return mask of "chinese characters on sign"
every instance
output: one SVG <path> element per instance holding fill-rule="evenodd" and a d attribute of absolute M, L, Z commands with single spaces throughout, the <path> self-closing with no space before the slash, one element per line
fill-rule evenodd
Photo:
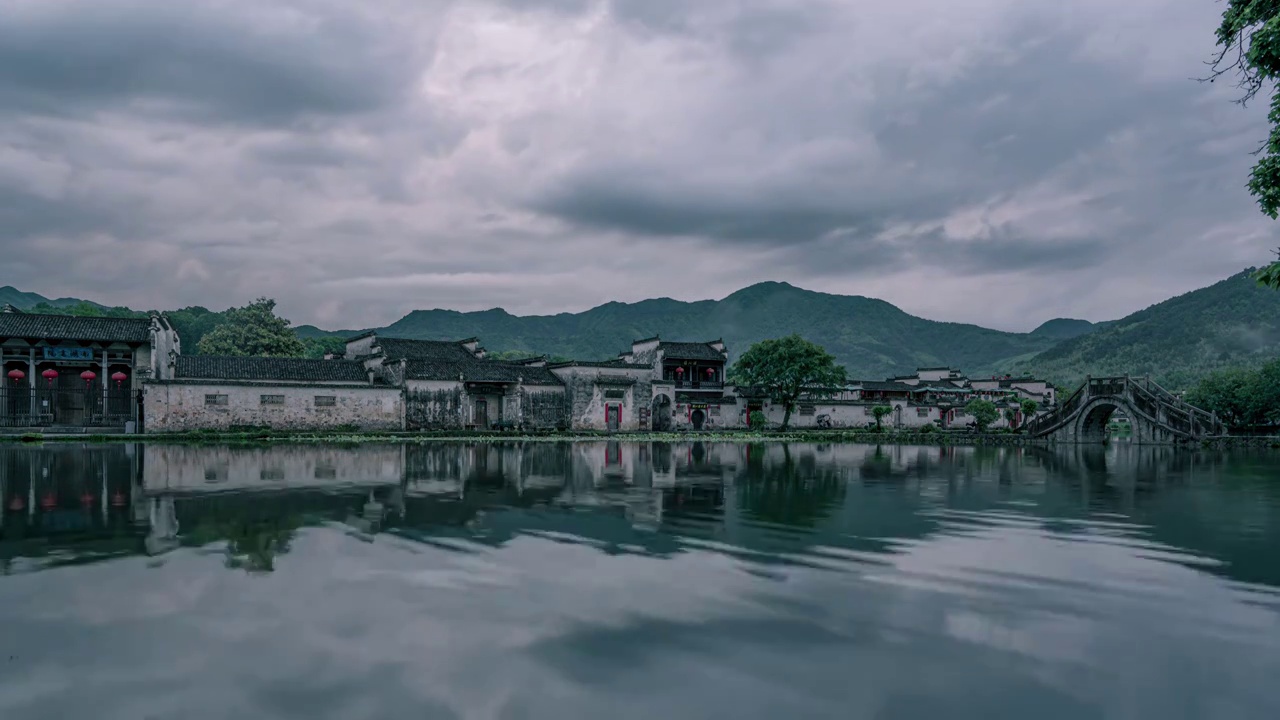
<path fill-rule="evenodd" d="M 92 348 L 56 347 L 43 347 L 43 358 L 49 360 L 94 360 L 94 352 Z"/>

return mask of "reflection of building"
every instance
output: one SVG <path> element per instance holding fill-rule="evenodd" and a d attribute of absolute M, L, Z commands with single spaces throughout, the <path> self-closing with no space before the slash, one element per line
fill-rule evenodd
<path fill-rule="evenodd" d="M 8 305 L 0 315 L 0 427 L 88 426 L 118 428 L 138 419 L 136 396 L 143 380 L 169 378 L 180 341 L 165 316 L 154 313 L 150 318 L 96 318 L 24 313 Z"/>

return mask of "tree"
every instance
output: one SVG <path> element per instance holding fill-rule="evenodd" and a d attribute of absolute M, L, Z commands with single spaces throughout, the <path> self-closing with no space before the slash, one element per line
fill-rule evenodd
<path fill-rule="evenodd" d="M 1264 214 L 1275 220 L 1280 212 L 1280 95 L 1276 82 L 1280 77 L 1280 3 L 1275 0 L 1228 0 L 1220 25 L 1216 32 L 1218 52 L 1211 62 L 1212 71 L 1207 80 L 1211 82 L 1232 71 L 1238 76 L 1238 87 L 1244 92 L 1238 103 L 1244 106 L 1269 84 L 1271 93 L 1269 119 L 1271 127 L 1267 141 L 1257 150 L 1261 157 L 1252 169 L 1248 187 Z M 1260 283 L 1280 290 L 1280 258 L 1254 275 Z"/>
<path fill-rule="evenodd" d="M 803 395 L 814 397 L 827 396 L 839 391 L 847 381 L 845 369 L 835 363 L 835 358 L 819 346 L 795 334 L 782 338 L 765 340 L 754 344 L 740 357 L 730 370 L 729 381 L 740 387 L 757 388 L 768 395 L 773 402 L 783 404 L 785 409 L 782 430 L 788 429 L 791 415 L 799 398 Z"/>
<path fill-rule="evenodd" d="M 1216 414 L 1228 427 L 1238 427 L 1258 424 L 1254 405 L 1251 394 L 1255 373 L 1244 369 L 1230 369 L 1212 373 L 1206 377 L 1196 386 L 1187 392 L 1184 399 L 1191 405 Z"/>
<path fill-rule="evenodd" d="M 990 424 L 999 418 L 999 412 L 997 407 L 992 401 L 976 398 L 967 403 L 965 407 L 965 412 L 974 418 L 979 431 L 985 431 Z"/>
<path fill-rule="evenodd" d="M 1029 419 L 1039 410 L 1039 404 L 1037 401 L 1027 398 L 1020 401 L 1020 407 L 1025 418 Z"/>
<path fill-rule="evenodd" d="M 877 431 L 882 430 L 882 419 L 893 412 L 893 408 L 890 406 L 874 406 L 871 410 L 876 426 Z"/>
<path fill-rule="evenodd" d="M 226 312 L 226 320 L 204 336 L 197 345 L 198 353 L 208 355 L 302 357 L 306 350 L 287 320 L 274 315 L 275 301 L 267 298 L 261 298 L 241 308 L 234 308 Z"/>

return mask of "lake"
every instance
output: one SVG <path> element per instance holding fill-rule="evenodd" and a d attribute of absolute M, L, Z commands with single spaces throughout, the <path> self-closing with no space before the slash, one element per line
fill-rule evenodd
<path fill-rule="evenodd" d="M 0 717 L 17 719 L 320 718 L 855 718 L 916 719 L 1280 718 L 1280 454 L 1192 451 L 1123 445 L 1066 449 L 714 443 L 530 442 L 331 446 L 45 445 L 0 447 Z"/>

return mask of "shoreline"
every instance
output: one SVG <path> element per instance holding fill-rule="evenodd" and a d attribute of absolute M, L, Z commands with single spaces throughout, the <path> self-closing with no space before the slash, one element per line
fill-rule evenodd
<path fill-rule="evenodd" d="M 475 442 L 596 442 L 605 441 L 640 442 L 793 442 L 941 446 L 1052 447 L 1063 444 L 1012 433 L 973 433 L 873 431 L 872 430 L 828 430 L 667 432 L 486 432 L 482 431 L 378 432 L 216 432 L 200 431 L 161 434 L 29 433 L 0 434 L 0 444 L 87 443 L 224 444 L 325 444 L 354 445 L 372 443 L 395 443 L 410 444 Z M 1280 449 L 1280 436 L 1227 436 L 1204 439 L 1198 442 L 1163 445 L 1188 449 L 1232 449 L 1241 448 Z"/>

